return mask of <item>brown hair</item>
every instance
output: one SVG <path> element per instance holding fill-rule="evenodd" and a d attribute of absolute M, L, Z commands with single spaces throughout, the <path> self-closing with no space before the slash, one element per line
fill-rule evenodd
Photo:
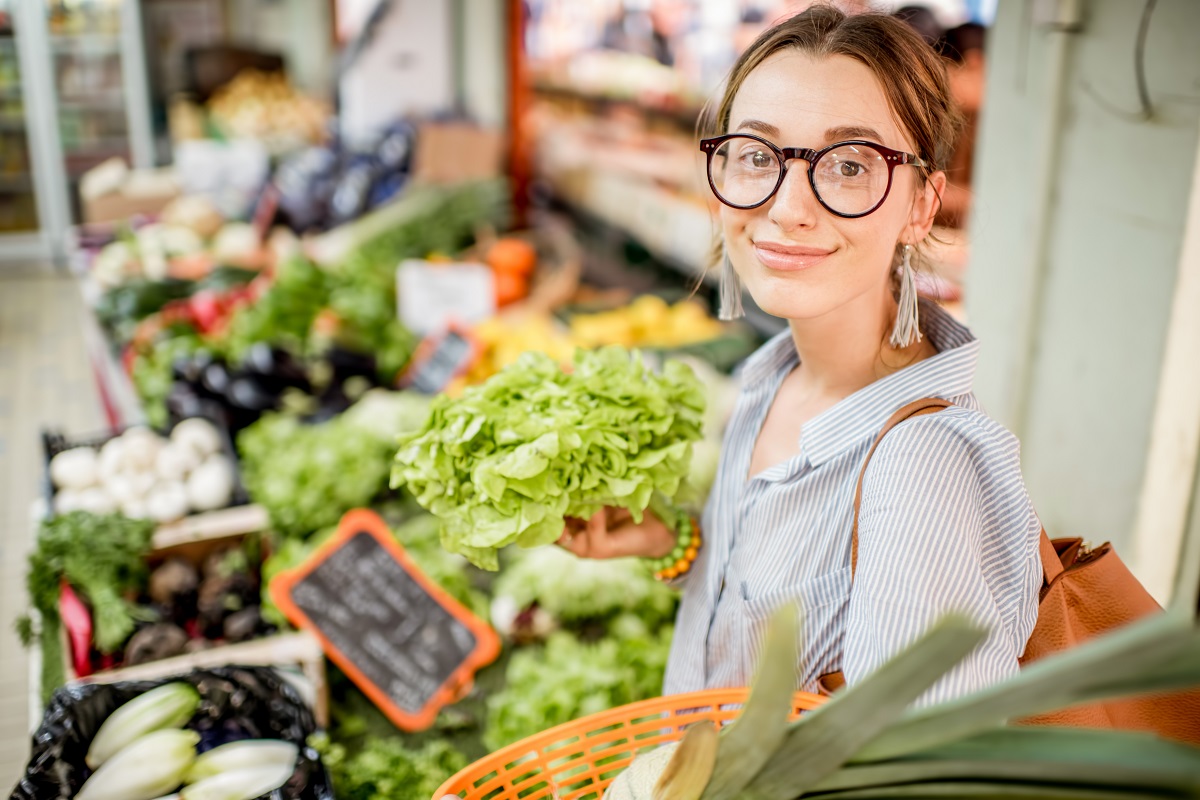
<path fill-rule="evenodd" d="M 833 7 L 818 5 L 780 22 L 763 33 L 739 58 L 731 70 L 715 114 L 709 104 L 701 116 L 698 126 L 702 137 L 726 134 L 733 101 L 748 75 L 768 57 L 784 49 L 796 49 L 814 56 L 844 55 L 862 63 L 879 79 L 890 107 L 900 125 L 913 139 L 917 155 L 929 162 L 931 171 L 943 170 L 947 166 L 961 121 L 951 97 L 944 62 L 916 31 L 900 19 L 878 13 L 848 15 Z"/>

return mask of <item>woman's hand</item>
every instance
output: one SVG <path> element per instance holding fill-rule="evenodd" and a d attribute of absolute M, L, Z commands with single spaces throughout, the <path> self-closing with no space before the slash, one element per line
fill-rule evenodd
<path fill-rule="evenodd" d="M 588 520 L 569 518 L 558 544 L 581 558 L 605 559 L 630 556 L 661 558 L 670 553 L 677 544 L 677 536 L 650 511 L 646 511 L 640 524 L 634 522 L 629 511 L 625 509 L 607 508 L 598 512 Z"/>

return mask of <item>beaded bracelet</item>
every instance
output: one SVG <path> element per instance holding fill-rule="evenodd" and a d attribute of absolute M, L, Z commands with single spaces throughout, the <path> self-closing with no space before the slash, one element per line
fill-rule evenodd
<path fill-rule="evenodd" d="M 654 576 L 660 580 L 670 580 L 687 573 L 696 559 L 701 545 L 700 531 L 697 523 L 685 514 L 679 513 L 675 527 L 677 532 L 677 544 L 670 554 L 661 558 L 646 560 L 654 571 Z"/>

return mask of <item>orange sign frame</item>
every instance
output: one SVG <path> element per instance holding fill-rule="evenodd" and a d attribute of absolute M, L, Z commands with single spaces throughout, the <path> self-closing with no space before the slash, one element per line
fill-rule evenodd
<path fill-rule="evenodd" d="M 329 658 L 342 669 L 393 723 L 407 731 L 425 730 L 433 724 L 440 709 L 461 699 L 471 687 L 474 674 L 499 656 L 501 648 L 499 637 L 493 629 L 426 576 L 409 556 L 382 519 L 374 512 L 364 509 L 354 509 L 344 515 L 334 536 L 324 543 L 299 567 L 280 573 L 270 583 L 270 596 L 290 621 L 317 636 Z M 293 601 L 291 595 L 293 588 L 360 532 L 370 534 L 432 598 L 475 636 L 477 646 L 416 713 L 406 711 L 397 705 L 355 665 L 353 661 L 327 638 L 316 624 Z"/>

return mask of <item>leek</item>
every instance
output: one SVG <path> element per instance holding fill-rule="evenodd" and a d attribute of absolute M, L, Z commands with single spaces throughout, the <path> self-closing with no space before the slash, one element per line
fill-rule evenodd
<path fill-rule="evenodd" d="M 790 704 L 779 702 L 781 697 L 789 696 L 795 685 L 795 668 L 799 627 L 799 615 L 796 605 L 789 603 L 780 608 L 772 619 L 751 694 L 736 721 L 725 730 L 707 788 L 703 787 L 702 800 L 732 800 L 760 770 L 783 741 L 788 729 Z"/>
<path fill-rule="evenodd" d="M 918 641 L 894 657 L 857 685 L 846 690 L 793 724 L 782 746 L 776 749 L 748 788 L 747 796 L 769 800 L 790 800 L 832 774 L 867 742 L 902 715 L 909 704 L 923 693 L 985 638 L 985 631 L 962 615 L 948 614 Z M 776 701 L 789 702 L 790 697 Z"/>
<path fill-rule="evenodd" d="M 1120 697 L 1190 688 L 1200 683 L 1200 632 L 1190 622 L 1168 614 L 1161 614 L 1097 638 L 1023 668 L 1016 676 L 970 695 L 910 713 L 855 755 L 854 761 L 876 761 L 951 742 L 1011 721 L 1079 704 Z"/>

